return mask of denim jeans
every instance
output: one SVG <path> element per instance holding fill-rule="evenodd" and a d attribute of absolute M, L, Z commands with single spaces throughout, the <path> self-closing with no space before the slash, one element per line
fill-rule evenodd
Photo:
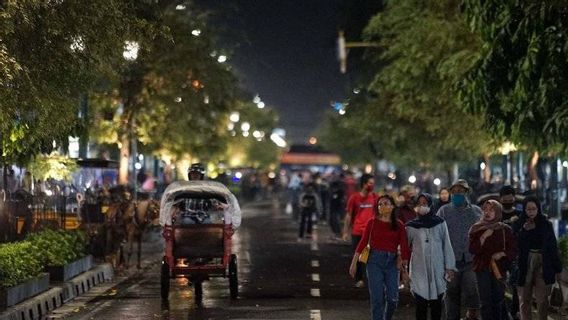
<path fill-rule="evenodd" d="M 312 226 L 313 222 L 312 219 L 313 211 L 305 209 L 304 208 L 301 212 L 301 219 L 299 227 L 299 238 L 303 238 L 306 231 L 308 235 L 312 235 Z M 306 228 L 306 223 L 307 225 L 307 231 Z"/>
<path fill-rule="evenodd" d="M 396 264 L 398 256 L 394 253 L 372 250 L 366 265 L 369 291 L 371 303 L 371 320 L 391 320 L 398 303 L 399 272 Z"/>
<path fill-rule="evenodd" d="M 503 315 L 502 313 L 504 300 L 505 284 L 496 279 L 493 275 L 491 271 L 487 270 L 476 272 L 477 283 L 481 304 L 481 316 L 483 320 L 501 320 Z"/>

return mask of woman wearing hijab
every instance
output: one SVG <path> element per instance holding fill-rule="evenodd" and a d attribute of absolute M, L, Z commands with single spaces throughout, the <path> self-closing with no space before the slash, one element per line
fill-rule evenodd
<path fill-rule="evenodd" d="M 481 316 L 483 320 L 502 319 L 502 304 L 504 303 L 505 285 L 503 281 L 507 271 L 516 257 L 516 242 L 511 228 L 502 222 L 502 206 L 497 200 L 488 200 L 483 204 L 481 220 L 472 226 L 469 232 L 469 251 L 474 255 L 473 262 L 473 268 L 476 273 L 477 285 L 481 303 Z"/>
<path fill-rule="evenodd" d="M 551 293 L 551 289 L 556 279 L 559 279 L 562 267 L 558 252 L 557 240 L 554 233 L 552 224 L 541 211 L 541 206 L 539 200 L 535 197 L 532 196 L 524 198 L 523 205 L 524 214 L 522 214 L 517 222 L 517 231 L 519 252 L 518 265 L 519 270 L 518 285 L 518 292 L 520 304 L 520 310 L 521 320 L 528 320 L 532 319 L 532 302 L 533 292 L 536 299 L 538 314 L 538 319 L 547 319 L 548 315 L 548 298 Z"/>
<path fill-rule="evenodd" d="M 455 259 L 446 223 L 443 219 L 435 215 L 431 194 L 423 193 L 418 196 L 416 210 L 418 216 L 407 223 L 406 228 L 409 245 L 412 253 L 410 263 L 410 288 L 416 301 L 416 320 L 424 320 L 428 319 L 428 308 L 430 308 L 431 320 L 441 320 L 443 297 L 447 287 L 447 281 L 453 277 L 455 268 Z"/>

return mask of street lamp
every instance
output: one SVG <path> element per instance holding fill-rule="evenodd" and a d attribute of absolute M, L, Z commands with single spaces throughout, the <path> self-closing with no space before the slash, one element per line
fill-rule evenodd
<path fill-rule="evenodd" d="M 134 41 L 125 41 L 124 49 L 123 54 L 124 59 L 128 61 L 134 61 L 136 60 L 138 56 L 138 52 L 140 47 L 138 42 Z"/>
<path fill-rule="evenodd" d="M 137 165 L 141 167 L 141 164 L 137 162 L 137 138 L 134 134 L 136 126 L 136 120 L 134 116 L 130 125 L 128 129 L 131 136 L 131 148 L 132 170 L 132 180 L 134 188 L 134 193 L 133 198 L 135 202 L 137 200 L 137 196 L 136 175 Z M 138 42 L 134 41 L 125 41 L 124 46 L 123 56 L 126 61 L 130 62 L 134 62 L 138 57 L 138 53 L 140 46 Z M 128 162 L 128 159 L 124 160 Z"/>

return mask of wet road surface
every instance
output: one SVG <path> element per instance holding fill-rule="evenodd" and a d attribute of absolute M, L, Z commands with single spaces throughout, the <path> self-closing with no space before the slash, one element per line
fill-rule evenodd
<path fill-rule="evenodd" d="M 347 272 L 352 253 L 350 245 L 330 240 L 329 225 L 319 225 L 312 239 L 297 241 L 297 224 L 281 210 L 276 202 L 264 201 L 246 205 L 243 209 L 243 224 L 233 238 L 233 252 L 238 255 L 239 297 L 236 301 L 229 298 L 229 278 L 214 278 L 203 284 L 203 305 L 197 305 L 194 300 L 193 288 L 189 286 L 186 279 L 171 279 L 169 303 L 163 303 L 160 297 L 160 255 L 159 244 L 155 244 L 146 258 L 154 261 L 143 270 L 112 288 L 99 288 L 66 306 L 66 310 L 57 312 L 57 318 L 74 319 L 235 319 L 358 319 L 369 319 L 368 293 L 366 288 L 355 288 Z M 414 319 L 414 309 L 409 294 L 402 292 L 396 319 Z"/>

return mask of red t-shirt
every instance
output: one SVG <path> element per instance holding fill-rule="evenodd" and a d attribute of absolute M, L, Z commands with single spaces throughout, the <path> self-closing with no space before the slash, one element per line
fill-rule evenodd
<path fill-rule="evenodd" d="M 373 193 L 369 193 L 365 198 L 360 192 L 356 192 L 348 200 L 346 211 L 351 215 L 352 227 L 352 235 L 361 236 L 366 226 L 368 221 L 374 217 L 374 207 L 376 203 L 377 196 Z"/>
<path fill-rule="evenodd" d="M 381 221 L 377 219 L 373 219 L 367 224 L 363 236 L 356 249 L 356 253 L 361 253 L 369 241 L 368 239 L 372 228 L 372 234 L 370 244 L 371 249 L 394 253 L 398 253 L 398 249 L 400 245 L 400 253 L 403 260 L 409 260 L 410 254 L 406 232 L 404 224 L 399 220 L 397 221 L 398 225 L 397 230 L 392 230 L 390 222 Z"/>

